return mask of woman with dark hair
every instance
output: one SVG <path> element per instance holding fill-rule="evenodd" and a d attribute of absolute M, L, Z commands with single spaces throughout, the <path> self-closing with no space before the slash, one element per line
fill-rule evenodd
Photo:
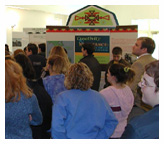
<path fill-rule="evenodd" d="M 61 46 L 54 46 L 51 50 L 49 56 L 50 57 L 57 55 L 58 55 L 64 58 L 67 64 L 70 66 L 71 63 L 70 62 L 68 58 L 67 52 L 66 49 L 65 49 Z M 41 78 L 43 78 L 50 75 L 49 69 L 48 66 L 48 62 L 45 68 L 44 66 L 44 68 L 42 72 Z"/>
<path fill-rule="evenodd" d="M 23 54 L 19 54 L 15 56 L 15 60 L 21 65 L 23 69 L 23 73 L 26 78 L 27 78 L 27 82 L 28 86 L 32 89 L 38 100 L 39 105 L 43 116 L 43 123 L 39 126 L 31 126 L 33 133 L 33 138 L 38 139 L 46 139 L 50 138 L 50 134 L 46 132 L 50 129 L 51 125 L 52 106 L 52 102 L 50 97 L 46 91 L 43 87 L 39 85 L 36 79 L 34 79 L 35 77 L 35 72 L 33 67 L 29 58 Z"/>
<path fill-rule="evenodd" d="M 23 72 L 21 66 L 14 61 L 11 57 L 7 56 L 5 58 L 5 138 L 8 139 L 32 139 L 32 132 L 30 126 L 31 125 L 40 125 L 42 122 L 42 116 L 38 103 L 36 96 L 33 94 L 31 89 L 27 86 L 26 82 L 26 78 L 23 76 Z"/>
<path fill-rule="evenodd" d="M 52 138 L 57 139 L 106 139 L 110 137 L 118 123 L 114 116 L 113 112 L 107 103 L 103 98 L 101 94 L 96 91 L 89 89 L 92 85 L 93 81 L 93 77 L 92 73 L 86 64 L 82 63 L 76 63 L 71 66 L 65 79 L 65 85 L 68 90 L 63 92 L 58 95 L 54 105 L 53 106 L 52 122 L 51 133 Z"/>
<path fill-rule="evenodd" d="M 130 112 L 133 106 L 134 101 L 134 97 L 132 92 L 130 88 L 126 85 L 126 83 L 133 80 L 135 74 L 133 70 L 123 64 L 121 64 L 117 63 L 119 64 L 114 64 L 109 67 L 108 69 L 107 80 L 112 85 L 108 87 L 100 91 L 100 92 L 104 97 L 108 103 L 112 110 L 115 116 L 118 120 L 119 122 L 111 138 L 120 138 L 127 124 L 127 119 Z"/>

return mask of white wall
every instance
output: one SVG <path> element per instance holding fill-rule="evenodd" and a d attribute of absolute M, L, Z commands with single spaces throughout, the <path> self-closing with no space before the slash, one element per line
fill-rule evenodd
<path fill-rule="evenodd" d="M 47 24 L 48 25 L 57 25 L 55 19 L 58 18 L 62 19 L 63 23 L 61 24 L 66 25 L 69 13 L 68 15 L 63 15 L 48 13 L 43 12 L 39 11 L 35 11 L 20 9 L 18 9 L 6 7 L 6 16 L 7 20 L 5 20 L 6 22 L 6 35 L 7 33 L 6 43 L 10 46 L 8 47 L 12 48 L 12 40 L 11 42 L 12 36 L 12 31 L 17 31 L 22 32 L 23 30 L 23 28 L 45 28 Z M 159 6 L 155 5 L 103 5 L 103 9 L 104 8 L 110 11 L 111 11 L 116 14 L 119 24 L 120 25 L 131 25 L 131 21 L 135 19 L 159 19 Z M 11 26 L 15 26 L 14 27 L 12 30 Z"/>
<path fill-rule="evenodd" d="M 139 19 L 159 19 L 159 6 L 157 5 L 103 5 L 104 8 L 114 13 L 115 13 L 116 16 L 118 20 L 119 25 L 131 25 L 131 20 L 134 19 L 132 20 Z"/>
<path fill-rule="evenodd" d="M 6 42 L 9 46 L 11 52 L 12 50 L 11 51 L 12 45 L 12 31 L 23 32 L 23 28 L 46 28 L 46 25 L 57 25 L 57 22 L 55 22 L 56 18 L 62 19 L 63 26 L 64 25 L 66 25 L 67 20 L 68 16 L 67 15 L 63 15 L 48 13 L 43 12 L 39 11 L 33 11 L 20 9 L 10 8 L 6 7 L 6 19 L 7 17 L 6 24 L 6 33 L 7 39 L 6 37 Z M 12 30 L 11 26 L 15 26 L 14 27 Z"/>

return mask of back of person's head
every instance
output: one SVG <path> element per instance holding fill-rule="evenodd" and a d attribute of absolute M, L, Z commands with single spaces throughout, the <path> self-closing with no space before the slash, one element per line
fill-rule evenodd
<path fill-rule="evenodd" d="M 33 43 L 30 43 L 28 44 L 26 50 L 27 48 L 29 53 L 31 50 L 33 55 L 34 55 L 38 53 L 38 49 L 37 45 Z"/>
<path fill-rule="evenodd" d="M 68 56 L 65 50 L 62 46 L 55 46 L 51 49 L 50 54 L 49 56 L 54 55 L 58 55 L 64 57 L 69 64 L 70 62 L 68 58 Z"/>
<path fill-rule="evenodd" d="M 14 57 L 18 54 L 25 54 L 25 53 L 22 49 L 18 49 L 16 50 L 15 50 L 13 54 L 14 56 Z"/>
<path fill-rule="evenodd" d="M 142 42 L 141 50 L 143 48 L 147 48 L 147 53 L 153 54 L 152 53 L 154 52 L 155 48 L 155 43 L 153 39 L 148 37 L 140 37 L 136 40 L 141 40 Z"/>
<path fill-rule="evenodd" d="M 6 43 L 5 45 L 5 51 L 8 51 L 9 53 L 9 47 Z"/>
<path fill-rule="evenodd" d="M 41 50 L 41 52 L 45 52 L 46 46 L 46 44 L 44 43 L 40 43 L 42 44 L 38 44 L 38 46 Z"/>
<path fill-rule="evenodd" d="M 23 74 L 21 66 L 17 63 L 11 58 L 8 56 L 6 56 L 5 59 L 5 101 L 6 103 L 11 102 L 19 101 L 21 97 L 21 92 L 27 97 L 31 97 L 32 95 L 32 93 L 30 89 L 27 85 L 26 83 L 26 79 Z"/>
<path fill-rule="evenodd" d="M 81 62 L 82 63 L 78 63 L 72 64 L 68 71 L 68 74 L 66 76 L 65 81 L 64 83 L 66 87 L 68 90 L 73 89 L 79 89 L 85 91 L 83 90 L 87 90 L 92 86 L 93 82 L 93 75 L 88 66 L 85 64 Z"/>
<path fill-rule="evenodd" d="M 117 63 L 118 64 L 114 64 L 109 67 L 109 70 L 112 76 L 115 76 L 117 80 L 117 83 L 124 83 L 133 81 L 135 74 L 135 73 L 132 69 L 128 67 L 123 64 Z"/>
<path fill-rule="evenodd" d="M 65 59 L 65 58 L 59 55 L 52 55 L 48 58 L 47 63 L 48 63 L 50 67 L 49 66 L 50 71 L 55 72 L 57 74 L 66 74 L 67 71 L 69 67 L 69 65 Z"/>
<path fill-rule="evenodd" d="M 35 71 L 30 60 L 26 55 L 22 54 L 17 54 L 15 57 L 16 62 L 19 63 L 23 70 L 23 72 L 24 76 L 28 79 L 34 79 L 35 77 Z"/>
<path fill-rule="evenodd" d="M 119 47 L 114 47 L 112 51 L 112 54 L 117 55 L 122 55 L 122 49 Z"/>
<path fill-rule="evenodd" d="M 156 85 L 155 93 L 156 92 L 160 91 L 159 90 L 159 60 L 152 62 L 148 64 L 145 66 L 145 70 L 146 74 L 150 75 L 149 76 L 154 78 L 154 82 Z"/>
<path fill-rule="evenodd" d="M 59 55 L 64 57 L 67 56 L 67 55 L 63 47 L 61 46 L 55 46 L 51 49 L 50 54 L 51 55 Z"/>
<path fill-rule="evenodd" d="M 87 50 L 88 55 L 92 55 L 95 50 L 95 48 L 93 44 L 91 43 L 84 43 L 83 45 L 82 43 L 82 48 L 85 50 Z"/>

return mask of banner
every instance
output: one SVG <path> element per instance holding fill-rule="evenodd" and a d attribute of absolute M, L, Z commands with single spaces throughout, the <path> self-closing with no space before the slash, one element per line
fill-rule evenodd
<path fill-rule="evenodd" d="M 77 36 L 75 36 L 75 62 L 79 62 L 80 59 L 83 58 L 81 50 L 82 46 L 82 44 L 87 43 L 92 43 L 95 47 L 95 52 L 92 54 L 96 57 L 100 64 L 105 64 L 109 62 L 109 58 L 110 46 L 110 38 L 109 34 L 108 36 L 97 36 L 99 35 L 94 36 L 90 35 L 87 36 L 81 35 Z"/>

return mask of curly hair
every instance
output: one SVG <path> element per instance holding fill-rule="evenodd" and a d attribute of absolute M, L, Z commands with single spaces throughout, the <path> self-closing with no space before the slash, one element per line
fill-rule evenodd
<path fill-rule="evenodd" d="M 68 90 L 73 89 L 79 89 L 84 91 L 89 89 L 92 86 L 93 82 L 94 78 L 93 80 L 93 75 L 88 66 L 85 64 L 81 62 L 80 63 L 76 63 L 71 65 L 70 69 L 68 70 L 68 74 L 66 75 L 65 82 L 64 81 L 65 86 Z"/>
<path fill-rule="evenodd" d="M 30 88 L 28 87 L 26 83 L 26 79 L 23 74 L 21 66 L 14 61 L 8 57 L 6 58 L 5 59 L 5 101 L 6 103 L 11 102 L 19 101 L 21 97 L 21 92 L 28 98 L 32 96 L 32 92 Z"/>
<path fill-rule="evenodd" d="M 150 63 L 145 66 L 145 70 L 148 75 L 152 77 L 154 77 L 154 82 L 156 85 L 155 93 L 156 92 L 160 91 L 159 90 L 159 60 L 155 61 L 154 61 Z"/>
<path fill-rule="evenodd" d="M 114 64 L 109 67 L 109 70 L 112 76 L 115 76 L 117 78 L 117 82 L 120 83 L 132 82 L 134 78 L 135 74 L 135 73 L 132 69 L 128 67 L 123 64 L 117 63 L 119 64 Z"/>

